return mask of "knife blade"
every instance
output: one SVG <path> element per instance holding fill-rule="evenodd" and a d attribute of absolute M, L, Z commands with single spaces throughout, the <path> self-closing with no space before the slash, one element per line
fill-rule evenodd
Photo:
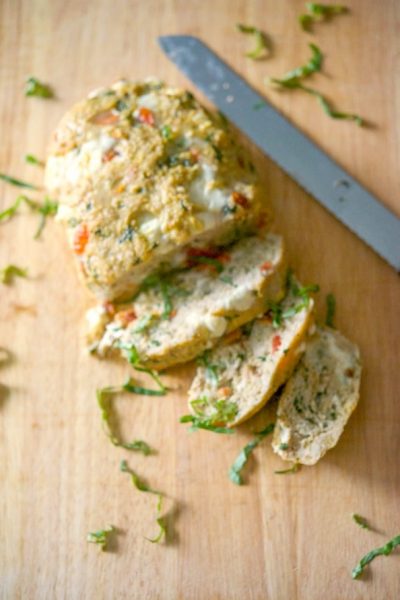
<path fill-rule="evenodd" d="M 158 42 L 168 57 L 218 108 L 229 119 L 263 151 L 301 186 L 399 272 L 400 268 L 400 219 L 382 204 L 313 142 L 279 113 L 266 99 L 253 89 L 206 45 L 196 37 L 183 35 L 161 36 Z"/>

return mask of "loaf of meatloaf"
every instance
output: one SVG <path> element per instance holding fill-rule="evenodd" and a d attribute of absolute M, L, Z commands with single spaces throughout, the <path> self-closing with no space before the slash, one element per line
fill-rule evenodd
<path fill-rule="evenodd" d="M 229 243 L 247 231 L 263 226 L 267 219 L 266 201 L 259 188 L 253 166 L 243 149 L 238 145 L 222 116 L 212 114 L 200 105 L 190 92 L 171 88 L 154 81 L 139 83 L 120 81 L 109 87 L 95 92 L 67 112 L 56 130 L 47 161 L 45 181 L 49 194 L 59 202 L 58 219 L 66 225 L 70 245 L 79 262 L 80 270 L 88 286 L 97 297 L 104 300 L 127 299 L 151 272 L 167 270 L 184 263 L 188 246 Z"/>
<path fill-rule="evenodd" d="M 306 349 L 293 375 L 287 383 L 278 404 L 277 419 L 273 439 L 273 450 L 285 460 L 312 466 L 331 448 L 335 446 L 350 416 L 358 403 L 361 372 L 361 366 L 358 348 L 338 332 L 331 329 L 318 327 L 307 343 Z"/>
<path fill-rule="evenodd" d="M 209 424 L 215 425 L 236 426 L 249 418 L 263 407 L 276 391 L 289 377 L 305 349 L 305 341 L 312 321 L 313 299 L 299 294 L 300 286 L 292 279 L 293 286 L 279 306 L 275 305 L 270 312 L 242 328 L 234 341 L 221 344 L 203 357 L 189 391 L 189 408 L 194 415 L 201 419 L 206 419 Z"/>
<path fill-rule="evenodd" d="M 255 236 L 245 238 L 222 250 L 196 249 L 191 252 L 187 268 L 164 276 L 149 276 L 132 302 L 120 305 L 100 305 L 88 311 L 89 333 L 90 342 L 97 355 L 104 356 L 114 352 L 129 357 L 132 347 L 139 356 L 141 364 L 157 369 L 162 369 L 179 363 L 188 362 L 208 348 L 213 347 L 223 335 L 234 330 L 264 311 L 269 301 L 278 302 L 284 294 L 286 269 L 283 241 L 277 234 L 268 233 L 261 237 Z"/>

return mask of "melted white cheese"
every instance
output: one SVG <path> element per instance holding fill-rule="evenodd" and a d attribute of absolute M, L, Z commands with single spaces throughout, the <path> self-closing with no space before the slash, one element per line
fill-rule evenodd
<path fill-rule="evenodd" d="M 224 333 L 227 327 L 227 322 L 225 318 L 217 316 L 211 315 L 205 315 L 203 322 L 204 324 L 210 332 L 213 337 L 221 337 Z"/>
<path fill-rule="evenodd" d="M 231 194 L 229 190 L 217 188 L 213 188 L 212 185 L 215 179 L 215 171 L 211 166 L 206 163 L 201 163 L 199 166 L 199 175 L 194 179 L 189 188 L 190 197 L 193 203 L 197 205 L 205 208 L 213 212 L 221 212 L 222 208 L 227 205 Z"/>

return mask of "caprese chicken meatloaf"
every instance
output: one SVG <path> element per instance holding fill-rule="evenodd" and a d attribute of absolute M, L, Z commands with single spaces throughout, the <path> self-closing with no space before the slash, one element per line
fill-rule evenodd
<path fill-rule="evenodd" d="M 88 98 L 77 104 L 64 116 L 54 135 L 46 166 L 45 182 L 50 195 L 59 201 L 58 219 L 66 225 L 70 244 L 80 264 L 80 270 L 88 286 L 97 297 L 103 300 L 125 299 L 133 294 L 145 277 L 156 270 L 169 269 L 185 262 L 189 247 L 225 244 L 253 229 L 263 227 L 267 220 L 267 202 L 259 187 L 253 165 L 244 151 L 237 143 L 224 118 L 203 108 L 190 92 L 168 87 L 156 81 L 137 83 L 119 81 L 110 87 L 93 92 Z"/>
<path fill-rule="evenodd" d="M 50 195 L 59 202 L 57 219 L 64 223 L 84 281 L 99 301 L 87 314 L 92 351 L 101 356 L 118 355 L 141 362 L 142 368 L 162 369 L 198 358 L 198 369 L 189 391 L 191 418 L 206 419 L 208 424 L 236 426 L 256 413 L 281 386 L 273 448 L 283 459 L 312 465 L 330 448 L 334 446 L 358 400 L 361 371 L 358 348 L 334 330 L 314 326 L 313 301 L 289 271 L 287 278 L 285 251 L 282 237 L 270 231 L 270 210 L 251 161 L 234 136 L 222 115 L 209 113 L 188 91 L 170 88 L 155 80 L 135 84 L 124 80 L 94 92 L 67 112 L 56 130 L 47 161 L 45 180 Z"/>

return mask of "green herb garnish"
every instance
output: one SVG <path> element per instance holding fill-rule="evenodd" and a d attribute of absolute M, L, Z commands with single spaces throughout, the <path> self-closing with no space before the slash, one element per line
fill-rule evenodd
<path fill-rule="evenodd" d="M 26 81 L 25 96 L 32 96 L 44 98 L 50 98 L 54 97 L 53 91 L 49 85 L 42 83 L 35 77 L 31 77 Z"/>
<path fill-rule="evenodd" d="M 346 113 L 338 111 L 332 108 L 330 104 L 327 100 L 321 93 L 314 89 L 299 84 L 297 87 L 305 92 L 314 96 L 318 99 L 317 100 L 324 111 L 327 115 L 334 119 L 349 120 L 353 121 L 359 126 L 363 126 L 364 120 L 358 115 L 350 113 Z"/>
<path fill-rule="evenodd" d="M 164 395 L 168 392 L 168 388 L 163 384 L 160 378 L 157 373 L 153 370 L 144 366 L 140 362 L 140 357 L 138 351 L 134 345 L 125 346 L 121 345 L 120 348 L 125 351 L 125 355 L 128 361 L 133 367 L 136 371 L 145 373 L 149 375 L 158 386 L 163 393 L 158 394 L 151 394 L 154 395 Z"/>
<path fill-rule="evenodd" d="M 292 88 L 302 80 L 308 77 L 314 73 L 320 71 L 322 66 L 323 56 L 319 48 L 314 44 L 308 44 L 312 52 L 312 56 L 306 64 L 296 68 L 286 73 L 283 77 L 278 79 L 274 78 L 271 79 L 272 82 L 282 86 Z"/>
<path fill-rule="evenodd" d="M 161 315 L 161 319 L 170 319 L 173 308 L 172 300 L 173 296 L 178 296 L 184 294 L 185 292 L 169 282 L 166 276 L 154 274 L 155 275 L 150 275 L 144 280 L 136 297 L 142 292 L 147 290 L 154 289 L 160 293 L 163 303 L 163 311 Z"/>
<path fill-rule="evenodd" d="M 140 318 L 137 324 L 133 329 L 134 334 L 135 333 L 141 333 L 147 330 L 155 319 L 155 315 L 148 314 Z"/>
<path fill-rule="evenodd" d="M 276 474 L 281 474 L 279 475 L 286 474 L 291 474 L 295 473 L 299 471 L 301 467 L 300 463 L 295 463 L 292 467 L 284 470 L 277 470 L 273 472 Z"/>
<path fill-rule="evenodd" d="M 159 527 L 159 533 L 153 538 L 146 538 L 149 542 L 154 543 L 159 543 L 166 534 L 166 526 L 165 519 L 161 515 L 162 510 L 163 496 L 160 494 L 158 498 L 157 506 L 156 508 L 157 512 L 157 516 L 156 521 Z"/>
<path fill-rule="evenodd" d="M 221 281 L 232 286 L 233 287 L 237 287 L 237 286 L 234 282 L 232 277 L 227 275 L 223 275 L 219 277 L 220 281 Z"/>
<path fill-rule="evenodd" d="M 142 479 L 131 469 L 129 467 L 126 460 L 122 460 L 120 463 L 120 471 L 127 473 L 131 476 L 132 483 L 137 490 L 143 492 L 154 494 L 158 496 L 157 507 L 157 516 L 156 521 L 160 529 L 159 533 L 153 538 L 145 538 L 152 543 L 159 543 L 163 537 L 166 533 L 166 524 L 164 519 L 161 515 L 162 509 L 162 503 L 164 494 L 149 487 L 146 482 Z"/>
<path fill-rule="evenodd" d="M 255 45 L 253 50 L 246 52 L 245 56 L 254 60 L 258 60 L 264 58 L 267 54 L 270 48 L 268 42 L 266 35 L 259 29 L 255 27 L 241 24 L 236 24 L 237 31 L 254 36 Z"/>
<path fill-rule="evenodd" d="M 171 137 L 171 132 L 172 134 L 171 127 L 169 125 L 165 125 L 160 128 L 161 133 L 162 137 L 167 140 L 169 140 Z"/>
<path fill-rule="evenodd" d="M 17 212 L 19 208 L 22 203 L 26 203 L 32 209 L 36 208 L 36 203 L 27 197 L 22 195 L 16 198 L 16 200 L 13 205 L 10 206 L 0 213 L 0 221 L 8 219 L 13 217 Z"/>
<path fill-rule="evenodd" d="M 13 282 L 14 277 L 21 277 L 25 278 L 29 275 L 27 269 L 24 269 L 12 264 L 11 264 L 6 267 L 0 270 L 0 280 L 2 284 L 8 285 Z"/>
<path fill-rule="evenodd" d="M 102 551 L 106 551 L 108 542 L 111 535 L 116 529 L 111 525 L 107 527 L 107 528 L 93 532 L 88 533 L 86 538 L 87 542 L 92 543 L 99 545 Z"/>
<path fill-rule="evenodd" d="M 291 89 L 299 89 L 307 93 L 316 97 L 319 104 L 327 115 L 334 119 L 349 120 L 356 122 L 357 125 L 362 126 L 364 122 L 361 116 L 351 113 L 340 112 L 332 108 L 332 107 L 326 98 L 319 92 L 313 88 L 303 85 L 299 80 L 295 79 L 286 81 L 282 80 L 273 79 L 273 81 L 284 87 Z"/>
<path fill-rule="evenodd" d="M 131 476 L 132 483 L 136 489 L 140 491 L 154 494 L 159 496 L 162 494 L 158 491 L 154 490 L 148 486 L 146 482 L 142 479 L 131 469 L 129 467 L 126 460 L 122 460 L 120 463 L 120 471 L 127 473 Z"/>
<path fill-rule="evenodd" d="M 217 433 L 230 434 L 235 432 L 231 429 L 224 426 L 236 416 L 238 409 L 236 404 L 223 399 L 210 403 L 207 397 L 204 396 L 190 402 L 190 403 L 196 415 L 185 415 L 180 418 L 180 423 L 192 423 L 189 431 L 196 431 L 202 429 Z M 210 408 L 212 414 L 206 414 L 205 411 Z"/>
<path fill-rule="evenodd" d="M 31 164 L 37 166 L 44 167 L 45 165 L 44 161 L 43 161 L 39 159 L 35 156 L 31 154 L 27 154 L 26 156 L 25 154 L 25 161 L 29 164 Z"/>
<path fill-rule="evenodd" d="M 334 318 L 336 306 L 336 300 L 334 295 L 330 293 L 326 297 L 326 315 L 325 324 L 330 327 L 334 329 Z"/>
<path fill-rule="evenodd" d="M 318 292 L 320 288 L 318 284 L 311 284 L 304 286 L 299 286 L 297 282 L 294 278 L 293 274 L 290 269 L 287 274 L 287 286 L 291 293 L 296 297 L 301 298 L 303 306 L 308 307 L 311 298 L 311 294 Z"/>
<path fill-rule="evenodd" d="M 142 440 L 136 440 L 132 442 L 122 442 L 113 430 L 111 423 L 113 415 L 112 414 L 112 410 L 111 397 L 115 394 L 122 392 L 124 389 L 117 387 L 106 387 L 96 391 L 97 400 L 101 413 L 103 429 L 109 439 L 114 446 L 123 448 L 129 450 L 140 452 L 146 456 L 151 454 L 152 450 L 148 444 Z"/>
<path fill-rule="evenodd" d="M 352 513 L 352 518 L 357 525 L 364 529 L 371 530 L 371 529 L 368 524 L 367 520 L 363 517 L 355 513 L 353 515 Z"/>
<path fill-rule="evenodd" d="M 40 189 L 36 186 L 32 184 L 28 183 L 24 181 L 2 173 L 0 173 L 0 179 L 8 183 L 17 187 L 30 189 L 33 190 L 37 190 Z"/>
<path fill-rule="evenodd" d="M 212 424 L 215 421 L 211 418 L 203 417 L 198 417 L 194 415 L 185 415 L 180 418 L 180 423 L 192 423 L 189 431 L 197 431 L 198 429 L 202 429 L 216 433 L 227 434 L 233 434 L 234 432 L 232 429 Z"/>
<path fill-rule="evenodd" d="M 216 364 L 212 364 L 210 360 L 211 350 L 206 350 L 202 355 L 198 356 L 196 360 L 197 364 L 205 368 L 206 379 L 213 383 L 214 385 L 218 385 L 218 372 L 219 366 Z"/>
<path fill-rule="evenodd" d="M 397 535 L 382 546 L 374 549 L 369 552 L 361 559 L 357 565 L 352 571 L 352 578 L 355 579 L 359 578 L 362 574 L 366 566 L 373 560 L 378 556 L 383 555 L 388 556 L 396 547 L 400 546 L 400 535 Z"/>
<path fill-rule="evenodd" d="M 215 258 L 208 257 L 204 256 L 196 256 L 190 259 L 192 260 L 198 264 L 203 264 L 208 265 L 212 267 L 216 270 L 217 273 L 222 273 L 224 269 L 222 262 Z"/>
<path fill-rule="evenodd" d="M 162 396 L 166 395 L 166 391 L 164 387 L 164 389 L 151 389 L 140 386 L 135 384 L 133 380 L 130 377 L 127 382 L 122 386 L 124 390 L 130 393 L 141 395 L 154 396 Z"/>
<path fill-rule="evenodd" d="M 308 308 L 311 298 L 311 294 L 319 291 L 319 286 L 315 284 L 304 286 L 299 286 L 295 279 L 291 270 L 288 270 L 286 281 L 286 293 L 300 299 L 300 302 L 295 305 L 285 309 L 284 306 L 285 299 L 278 303 L 274 303 L 270 302 L 268 305 L 268 310 L 272 318 L 272 324 L 274 328 L 279 328 L 282 324 L 284 319 L 291 318 L 305 308 Z"/>
<path fill-rule="evenodd" d="M 247 444 L 241 451 L 232 465 L 229 470 L 229 477 L 233 483 L 239 485 L 243 485 L 243 480 L 241 474 L 242 470 L 246 464 L 250 455 L 262 440 L 265 437 L 273 432 L 274 428 L 274 423 L 271 423 L 264 429 L 256 434 L 256 437 Z"/>
<path fill-rule="evenodd" d="M 316 21 L 327 20 L 337 15 L 343 14 L 348 12 L 348 8 L 342 5 L 328 5 L 316 3 L 306 3 L 306 8 L 309 14 L 303 14 L 299 16 L 299 22 L 303 30 L 310 31 L 313 23 Z"/>
<path fill-rule="evenodd" d="M 47 216 L 52 216 L 56 214 L 58 207 L 58 203 L 46 198 L 42 204 L 39 203 L 21 194 L 16 200 L 13 205 L 12 205 L 0 213 L 0 221 L 12 218 L 18 211 L 21 204 L 25 203 L 31 209 L 37 212 L 41 215 L 39 226 L 33 238 L 37 240 L 40 236 L 45 225 Z"/>
<path fill-rule="evenodd" d="M 40 222 L 37 230 L 34 236 L 34 239 L 39 239 L 43 230 L 45 226 L 47 217 L 56 215 L 58 208 L 58 203 L 49 199 L 50 198 L 45 198 L 43 204 L 37 206 L 37 210 L 41 216 Z"/>
<path fill-rule="evenodd" d="M 316 97 L 320 105 L 326 114 L 332 118 L 337 119 L 354 120 L 360 127 L 363 123 L 363 119 L 359 116 L 354 114 L 341 112 L 333 109 L 327 99 L 319 92 L 313 88 L 303 85 L 302 81 L 314 73 L 321 71 L 323 56 L 319 48 L 313 44 L 308 44 L 312 52 L 312 56 L 308 63 L 293 70 L 288 72 L 281 78 L 272 78 L 268 81 L 285 88 L 290 89 L 299 89 L 307 93 Z"/>

